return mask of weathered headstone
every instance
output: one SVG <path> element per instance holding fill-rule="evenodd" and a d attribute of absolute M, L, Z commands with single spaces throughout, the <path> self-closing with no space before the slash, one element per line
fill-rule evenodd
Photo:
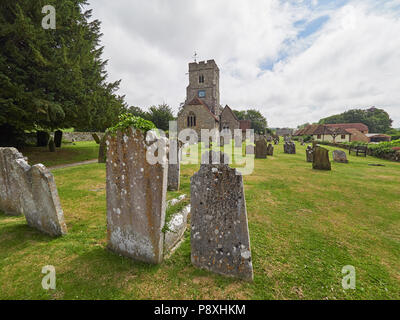
<path fill-rule="evenodd" d="M 106 163 L 107 147 L 106 141 L 107 139 L 107 135 L 104 135 L 102 139 L 100 141 L 99 148 L 98 159 L 98 163 Z"/>
<path fill-rule="evenodd" d="M 214 152 L 207 152 L 204 156 L 210 158 L 210 164 L 201 164 L 199 171 L 195 173 L 191 179 L 191 260 L 194 266 L 223 275 L 236 277 L 247 280 L 253 280 L 253 273 L 246 207 L 243 185 L 243 177 L 227 164 L 212 164 L 211 158 L 215 157 Z M 221 163 L 224 163 L 225 155 L 221 154 Z"/>
<path fill-rule="evenodd" d="M 93 133 L 92 136 L 96 143 L 96 144 L 100 144 L 101 142 L 101 140 L 97 133 Z"/>
<path fill-rule="evenodd" d="M 326 149 L 319 146 L 316 146 L 313 150 L 313 169 L 322 170 L 331 170 L 331 164 L 329 158 L 329 151 Z"/>
<path fill-rule="evenodd" d="M 108 248 L 120 254 L 136 260 L 151 263 L 160 263 L 163 258 L 163 248 L 164 236 L 162 232 L 165 221 L 168 165 L 165 152 L 161 156 L 166 159 L 161 163 L 150 164 L 146 156 L 149 148 L 143 131 L 129 128 L 123 132 L 119 131 L 112 135 L 107 135 L 107 157 L 106 168 L 107 182 L 106 186 L 107 194 L 107 214 Z"/>
<path fill-rule="evenodd" d="M 268 144 L 267 151 L 267 156 L 273 156 L 274 150 L 274 148 L 272 144 L 270 144 L 272 143 Z"/>
<path fill-rule="evenodd" d="M 341 150 L 334 150 L 333 153 L 333 160 L 334 162 L 343 163 L 348 163 L 347 156 L 345 152 Z"/>
<path fill-rule="evenodd" d="M 50 153 L 51 152 L 56 152 L 56 148 L 55 143 L 53 139 L 54 138 L 50 138 L 48 145 Z"/>
<path fill-rule="evenodd" d="M 0 148 L 0 209 L 7 214 L 17 215 L 24 214 L 28 225 L 52 236 L 59 236 L 68 232 L 65 223 L 63 213 L 53 175 L 49 172 L 47 168 L 41 164 L 30 166 L 22 155 L 14 148 Z"/>
<path fill-rule="evenodd" d="M 250 144 L 247 145 L 246 143 L 246 150 L 245 148 L 246 154 L 247 155 L 254 155 L 254 149 L 255 149 L 254 145 Z"/>
<path fill-rule="evenodd" d="M 313 148 L 309 145 L 308 147 L 307 145 L 306 152 L 306 161 L 309 162 L 313 162 Z"/>
<path fill-rule="evenodd" d="M 242 137 L 240 136 L 236 136 L 236 135 L 234 136 L 235 148 L 241 148 L 242 146 Z"/>
<path fill-rule="evenodd" d="M 264 138 L 255 142 L 255 158 L 258 159 L 266 159 L 267 157 L 267 143 L 265 139 Z"/>
<path fill-rule="evenodd" d="M 170 139 L 169 157 L 168 170 L 168 178 L 167 189 L 171 191 L 175 191 L 179 190 L 180 184 L 180 166 L 182 149 L 180 148 L 179 143 L 177 139 Z M 172 156 L 171 152 L 175 152 L 174 151 L 177 153 Z"/>
<path fill-rule="evenodd" d="M 285 142 L 284 147 L 284 153 L 289 154 L 296 154 L 296 146 L 294 142 Z"/>
<path fill-rule="evenodd" d="M 60 148 L 62 144 L 62 140 L 63 132 L 60 130 L 56 130 L 58 131 L 55 131 L 54 135 L 54 139 L 55 147 Z"/>

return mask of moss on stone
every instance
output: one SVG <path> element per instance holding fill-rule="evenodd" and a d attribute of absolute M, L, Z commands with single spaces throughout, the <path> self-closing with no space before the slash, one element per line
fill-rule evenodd
<path fill-rule="evenodd" d="M 153 129 L 157 129 L 153 122 L 144 119 L 140 117 L 134 116 L 130 114 L 122 114 L 119 118 L 120 121 L 114 126 L 107 129 L 106 133 L 113 135 L 115 135 L 117 131 L 124 131 L 131 127 L 141 130 L 144 132 L 146 132 Z"/>

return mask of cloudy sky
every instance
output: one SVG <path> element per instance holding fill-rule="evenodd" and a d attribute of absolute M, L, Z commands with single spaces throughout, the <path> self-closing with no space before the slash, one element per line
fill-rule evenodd
<path fill-rule="evenodd" d="M 215 59 L 220 68 L 220 82 L 221 104 L 227 104 L 235 109 L 257 108 L 266 116 L 270 127 L 296 126 L 303 123 L 317 121 L 321 118 L 353 108 L 380 107 L 388 111 L 394 121 L 394 127 L 400 127 L 400 0 L 190 0 L 89 0 L 94 17 L 102 21 L 103 43 L 105 50 L 104 58 L 109 59 L 108 69 L 110 80 L 122 79 L 119 94 L 125 94 L 128 104 L 144 108 L 166 102 L 177 112 L 180 103 L 184 101 L 188 79 L 188 63 L 193 61 L 193 53 L 197 51 L 199 60 Z"/>

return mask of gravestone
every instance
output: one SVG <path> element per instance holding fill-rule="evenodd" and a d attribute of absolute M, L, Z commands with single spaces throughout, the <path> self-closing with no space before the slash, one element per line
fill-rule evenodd
<path fill-rule="evenodd" d="M 240 136 L 236 136 L 236 135 L 234 136 L 235 148 L 241 148 L 242 146 L 242 137 Z"/>
<path fill-rule="evenodd" d="M 63 132 L 61 130 L 57 130 L 56 132 L 55 130 L 54 137 L 55 147 L 60 148 L 62 144 L 62 140 Z"/>
<path fill-rule="evenodd" d="M 294 142 L 285 142 L 284 147 L 284 153 L 289 154 L 296 154 L 296 147 Z"/>
<path fill-rule="evenodd" d="M 274 144 L 277 145 L 279 144 L 279 138 L 275 138 L 274 140 Z"/>
<path fill-rule="evenodd" d="M 255 158 L 258 159 L 266 159 L 267 157 L 267 143 L 265 139 L 264 138 L 255 142 Z"/>
<path fill-rule="evenodd" d="M 246 154 L 247 155 L 254 155 L 254 149 L 255 149 L 254 145 L 251 144 L 247 145 L 246 143 L 246 150 L 245 148 Z"/>
<path fill-rule="evenodd" d="M 274 150 L 274 148 L 272 144 L 268 144 L 267 151 L 267 156 L 273 156 Z"/>
<path fill-rule="evenodd" d="M 107 142 L 107 137 L 105 134 L 102 139 L 100 141 L 99 148 L 98 159 L 98 163 L 106 163 L 107 147 L 106 140 Z"/>
<path fill-rule="evenodd" d="M 306 161 L 309 162 L 313 162 L 313 148 L 309 145 L 308 147 L 307 145 L 306 152 Z"/>
<path fill-rule="evenodd" d="M 168 164 L 166 158 L 166 150 L 158 150 L 159 154 L 165 160 L 160 163 L 150 164 L 145 154 L 150 150 L 145 138 L 145 133 L 133 128 L 129 128 L 123 132 L 118 130 L 114 135 L 107 135 L 107 152 L 106 171 L 107 181 L 106 185 L 107 211 L 108 248 L 113 251 L 136 260 L 155 264 L 161 262 L 163 258 L 164 235 L 162 231 L 165 222 Z M 159 138 L 157 142 L 166 143 L 164 138 Z"/>
<path fill-rule="evenodd" d="M 96 143 L 96 144 L 100 144 L 101 143 L 101 139 L 99 137 L 97 133 L 93 133 L 92 136 Z"/>
<path fill-rule="evenodd" d="M 169 151 L 168 174 L 168 178 L 167 189 L 171 191 L 175 191 L 179 190 L 180 184 L 180 166 L 182 150 L 179 146 L 179 143 L 177 139 L 170 139 L 170 147 Z M 176 155 L 172 156 L 170 152 L 174 152 L 172 151 L 176 151 Z"/>
<path fill-rule="evenodd" d="M 331 170 L 331 164 L 329 158 L 329 151 L 326 149 L 319 146 L 316 146 L 313 150 L 313 169 L 322 170 Z"/>
<path fill-rule="evenodd" d="M 48 144 L 50 137 L 49 133 L 45 131 L 37 131 L 36 136 L 37 134 L 37 147 L 46 147 Z"/>
<path fill-rule="evenodd" d="M 56 146 L 54 141 L 53 138 L 50 138 L 48 145 L 50 153 L 51 152 L 56 152 Z"/>
<path fill-rule="evenodd" d="M 343 163 L 348 163 L 347 156 L 345 152 L 341 150 L 334 150 L 333 153 L 333 160 L 334 162 Z"/>
<path fill-rule="evenodd" d="M 53 176 L 47 168 L 41 164 L 30 166 L 22 155 L 14 148 L 0 148 L 0 209 L 7 214 L 16 215 L 24 214 L 28 225 L 52 236 L 59 236 L 67 233 L 67 230 L 55 182 Z"/>
<path fill-rule="evenodd" d="M 210 157 L 210 164 L 201 164 L 199 171 L 194 174 L 191 179 L 191 260 L 194 266 L 223 275 L 236 277 L 252 281 L 253 273 L 246 207 L 243 185 L 243 177 L 234 169 L 225 164 L 212 164 L 211 158 L 216 156 L 212 151 L 205 153 L 204 157 Z M 223 159 L 226 155 L 221 154 L 221 163 L 224 163 Z"/>

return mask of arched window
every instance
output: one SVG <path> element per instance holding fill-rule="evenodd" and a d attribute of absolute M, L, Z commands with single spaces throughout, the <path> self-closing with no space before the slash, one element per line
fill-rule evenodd
<path fill-rule="evenodd" d="M 199 83 L 204 83 L 204 75 L 200 75 L 199 78 Z"/>
<path fill-rule="evenodd" d="M 187 118 L 187 127 L 192 127 L 196 126 L 196 117 L 194 113 L 195 112 L 190 112 Z"/>

